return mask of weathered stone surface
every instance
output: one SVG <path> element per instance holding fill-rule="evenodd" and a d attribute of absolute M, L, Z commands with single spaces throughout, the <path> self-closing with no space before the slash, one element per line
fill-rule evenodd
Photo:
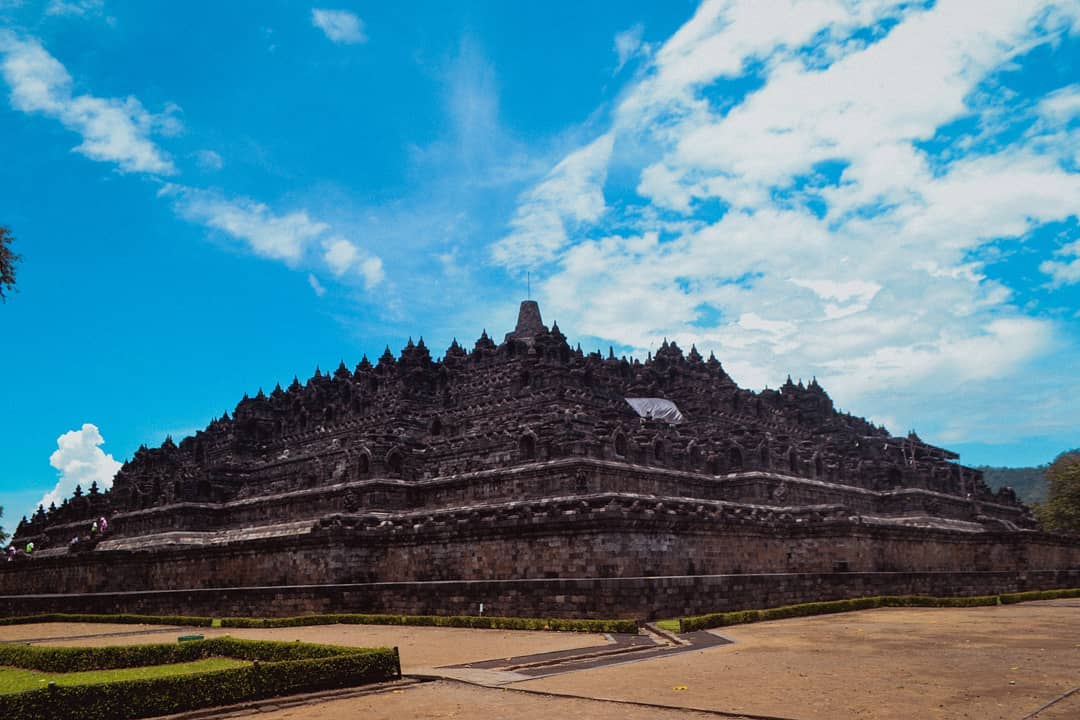
<path fill-rule="evenodd" d="M 233 412 L 179 443 L 141 450 L 119 471 L 111 492 L 82 494 L 19 525 L 15 542 L 35 541 L 37 556 L 0 565 L 0 595 L 52 594 L 49 605 L 89 606 L 106 600 L 74 600 L 79 593 L 141 592 L 133 607 L 192 610 L 203 595 L 160 594 L 175 589 L 249 588 L 249 611 L 282 614 L 304 607 L 431 611 L 440 593 L 424 582 L 506 582 L 503 604 L 510 614 L 632 614 L 695 606 L 696 611 L 737 606 L 751 597 L 812 599 L 889 591 L 903 574 L 924 592 L 971 594 L 1075 582 L 1080 555 L 1077 540 L 1035 532 L 1029 511 L 1009 492 L 990 493 L 977 471 L 958 465 L 954 454 L 910 436 L 898 438 L 860 418 L 838 412 L 816 380 L 757 393 L 738 388 L 716 359 L 666 343 L 646 362 L 573 350 L 557 327 L 545 328 L 537 304 L 525 302 L 515 329 L 498 346 L 484 332 L 469 353 L 455 341 L 441 360 L 433 360 L 422 339 L 371 364 L 366 357 L 351 371 L 346 367 L 242 400 Z M 685 420 L 676 426 L 637 416 L 625 397 L 661 397 L 678 405 Z M 403 582 L 418 599 L 415 607 L 387 590 L 326 591 L 295 588 Z M 99 515 L 110 518 L 107 538 L 69 545 Z M 710 585 L 698 576 L 746 577 L 775 578 L 774 588 L 761 579 Z M 441 609 L 448 612 L 478 599 L 464 590 Z M 283 588 L 272 603 L 251 587 Z M 556 580 L 578 583 L 549 596 Z M 641 578 L 637 600 L 627 578 Z M 707 585 L 710 598 L 688 597 Z"/>

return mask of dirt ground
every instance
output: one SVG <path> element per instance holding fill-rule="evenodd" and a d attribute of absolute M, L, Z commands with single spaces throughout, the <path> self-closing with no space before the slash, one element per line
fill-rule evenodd
<path fill-rule="evenodd" d="M 140 632 L 152 633 L 158 630 L 167 630 L 168 626 L 132 624 L 81 623 L 60 622 L 56 623 L 40 623 L 17 625 L 0 626 L 0 641 L 26 640 L 48 638 L 64 638 L 80 636 Z M 164 639 L 149 642 L 162 642 L 169 641 L 168 635 L 164 635 Z M 181 628 L 172 628 L 174 630 L 180 633 Z"/>
<path fill-rule="evenodd" d="M 955 718 L 1019 720 L 1051 700 L 1080 685 L 1080 600 L 1058 600 L 1007 606 L 959 609 L 883 609 L 725 628 L 723 634 L 736 644 L 641 663 L 615 666 L 518 683 L 514 687 L 736 712 L 797 718 L 801 720 Z M 1043 717 L 1058 717 L 1058 707 Z"/>
<path fill-rule="evenodd" d="M 516 682 L 504 686 L 580 696 L 560 698 L 440 681 L 384 693 L 256 714 L 268 718 L 483 718 L 548 718 L 562 715 L 615 720 L 701 718 L 696 709 L 810 720 L 944 718 L 1021 720 L 1041 706 L 1080 685 L 1080 599 L 967 609 L 884 609 L 732 627 L 719 631 L 735 644 L 670 656 Z M 369 646 L 399 646 L 405 673 L 429 672 L 438 666 L 608 644 L 603 635 L 351 625 L 272 629 L 198 629 L 200 634 Z M 94 645 L 173 641 L 184 630 L 145 626 L 70 624 L 0 627 L 0 640 L 100 635 L 92 638 L 46 641 L 50 645 Z M 1038 715 L 1038 720 L 1080 719 L 1080 692 Z M 603 699 L 677 706 L 686 710 L 645 708 Z"/>
<path fill-rule="evenodd" d="M 210 637 L 229 635 L 236 638 L 310 642 L 362 647 L 398 646 L 404 673 L 423 672 L 435 667 L 497 658 L 607 645 L 609 640 L 602 634 L 461 629 L 447 628 L 362 625 L 342 625 L 260 629 L 216 628 L 174 629 L 170 632 L 149 632 L 142 634 L 111 635 L 111 633 L 163 630 L 160 626 L 112 625 L 72 623 L 43 624 L 0 627 L 0 640 L 70 637 L 74 639 L 47 641 L 39 644 L 54 646 L 94 646 L 173 642 L 179 634 L 194 633 Z M 92 634 L 96 637 L 77 637 Z"/>
<path fill-rule="evenodd" d="M 259 720 L 398 720 L 404 718 L 430 720 L 469 720 L 480 718 L 487 720 L 551 720 L 555 718 L 577 718 L 593 720 L 716 720 L 717 715 L 681 710 L 668 710 L 572 698 L 561 698 L 516 692 L 497 688 L 482 688 L 449 681 L 437 681 L 390 692 L 275 711 L 256 713 Z"/>
<path fill-rule="evenodd" d="M 1080 693 L 1077 693 L 1060 702 L 1056 703 L 1046 710 L 1035 715 L 1031 720 L 1077 720 L 1080 716 Z"/>

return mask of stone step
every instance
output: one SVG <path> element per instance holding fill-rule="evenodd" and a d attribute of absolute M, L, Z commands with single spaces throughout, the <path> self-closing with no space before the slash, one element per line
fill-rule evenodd
<path fill-rule="evenodd" d="M 296 522 L 254 526 L 225 530 L 203 532 L 189 531 L 180 531 L 159 533 L 141 536 L 109 538 L 98 543 L 96 550 L 126 550 L 145 549 L 149 547 L 182 546 L 199 546 L 216 545 L 275 537 L 304 535 L 310 533 L 313 525 L 311 520 Z"/>

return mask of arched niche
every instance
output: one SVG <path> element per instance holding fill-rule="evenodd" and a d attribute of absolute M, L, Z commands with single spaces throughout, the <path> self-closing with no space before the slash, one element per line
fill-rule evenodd
<path fill-rule="evenodd" d="M 695 441 L 691 441 L 687 447 L 687 461 L 689 469 L 697 469 L 702 464 L 702 452 L 699 444 Z"/>
<path fill-rule="evenodd" d="M 388 475 L 392 477 L 401 477 L 404 469 L 404 456 L 400 449 L 394 448 L 386 455 L 386 466 Z"/>
<path fill-rule="evenodd" d="M 733 446 L 729 449 L 728 456 L 728 465 L 730 471 L 737 471 L 743 469 L 743 457 L 741 449 L 737 446 Z"/>
<path fill-rule="evenodd" d="M 357 459 L 357 474 L 359 478 L 367 477 L 371 471 L 371 457 L 369 452 L 365 448 L 359 452 Z"/>
<path fill-rule="evenodd" d="M 625 436 L 621 431 L 614 434 L 613 445 L 613 450 L 616 457 L 621 458 L 625 458 L 627 455 L 627 440 Z"/>
<path fill-rule="evenodd" d="M 520 459 L 524 461 L 536 460 L 537 448 L 536 436 L 531 433 L 525 433 L 519 440 L 518 448 Z"/>

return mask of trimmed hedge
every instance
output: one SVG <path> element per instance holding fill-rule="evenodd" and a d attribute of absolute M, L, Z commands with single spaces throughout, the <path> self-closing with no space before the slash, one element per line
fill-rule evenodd
<path fill-rule="evenodd" d="M 1037 600 L 1080 597 L 1080 589 L 1060 589 L 985 596 L 959 597 L 908 596 L 880 596 L 807 603 L 756 610 L 743 610 L 679 618 L 679 632 L 688 632 L 718 627 L 797 617 L 801 617 L 887 607 L 970 607 L 1009 604 Z"/>
<path fill-rule="evenodd" d="M 483 616 L 451 616 L 364 614 L 349 613 L 312 615 L 280 618 L 255 618 L 237 617 L 216 619 L 207 617 L 174 615 L 92 614 L 73 614 L 54 613 L 29 616 L 0 618 L 0 625 L 8 625 L 51 622 L 75 622 L 170 625 L 208 627 L 263 628 L 339 624 L 359 624 L 425 626 L 485 629 L 501 629 L 601 633 L 637 633 L 638 621 L 629 619 L 615 620 L 552 619 Z"/>
<path fill-rule="evenodd" d="M 0 647 L 2 664 L 59 672 L 170 663 L 214 655 L 260 661 L 250 666 L 188 675 L 80 686 L 63 686 L 0 696 L 0 717 L 37 718 L 53 720 L 124 720 L 168 714 L 286 694 L 351 686 L 401 677 L 397 652 L 387 648 L 351 648 L 310 644 L 239 640 L 227 637 L 179 644 L 100 648 L 57 648 L 22 646 Z M 122 662 L 133 664 L 93 664 Z"/>
<path fill-rule="evenodd" d="M 335 646 L 232 639 L 227 637 L 199 641 L 121 646 L 83 647 L 56 647 L 13 644 L 0 644 L 0 666 L 11 666 L 55 673 L 61 673 L 136 667 L 189 662 L 214 656 L 274 662 L 332 657 L 354 649 Z"/>
<path fill-rule="evenodd" d="M 1071 589 L 1062 589 L 1024 592 L 1018 593 L 1009 593 L 998 596 L 1002 604 L 1013 604 L 1027 601 L 1072 598 L 1080 597 L 1080 588 L 1075 588 Z"/>
<path fill-rule="evenodd" d="M 137 624 L 190 626 L 211 627 L 214 618 L 197 616 L 169 615 L 104 614 L 82 614 L 50 613 L 37 615 L 9 617 L 0 618 L 0 626 L 35 623 L 54 622 L 111 623 L 122 624 Z"/>
<path fill-rule="evenodd" d="M 275 618 L 250 618 L 238 617 L 221 619 L 221 627 L 246 628 L 264 628 L 338 624 L 358 624 L 424 626 L 465 628 L 604 633 L 637 633 L 638 625 L 636 620 L 543 619 L 488 616 L 442 616 L 420 615 L 352 614 L 321 614 L 304 616 Z"/>

